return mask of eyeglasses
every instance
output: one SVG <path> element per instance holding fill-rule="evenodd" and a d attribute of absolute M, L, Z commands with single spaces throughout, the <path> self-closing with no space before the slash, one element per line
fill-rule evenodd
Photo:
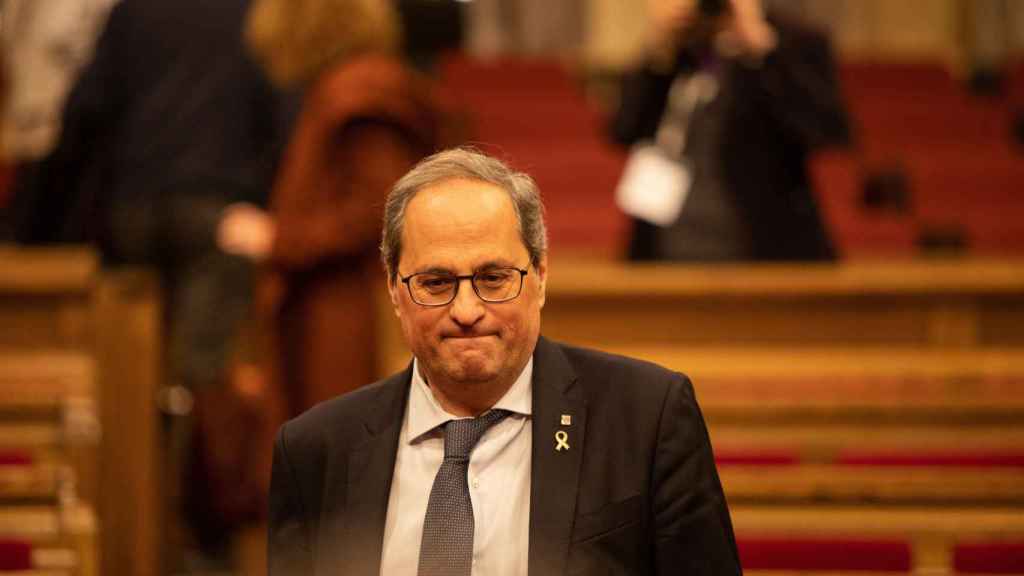
<path fill-rule="evenodd" d="M 428 272 L 418 273 L 405 277 L 400 277 L 402 283 L 406 285 L 412 300 L 419 305 L 432 307 L 443 306 L 452 302 L 455 298 L 462 280 L 470 279 L 474 291 L 481 300 L 491 303 L 498 303 L 513 300 L 520 295 L 524 278 L 529 270 L 511 267 L 485 269 L 470 275 L 457 275 L 446 273 Z"/>

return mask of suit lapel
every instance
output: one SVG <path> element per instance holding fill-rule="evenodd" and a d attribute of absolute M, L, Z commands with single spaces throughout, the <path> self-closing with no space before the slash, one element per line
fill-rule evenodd
<path fill-rule="evenodd" d="M 533 392 L 533 432 L 529 545 L 529 574 L 545 576 L 564 573 L 566 564 L 576 504 L 580 469 L 584 446 L 586 419 L 586 403 L 580 387 L 575 385 L 575 375 L 560 347 L 540 337 L 534 356 Z M 562 425 L 563 415 L 569 416 L 570 424 Z"/>
<path fill-rule="evenodd" d="M 324 556 L 331 559 L 324 574 L 338 574 L 379 575 L 387 509 L 402 422 L 407 401 L 411 370 L 411 364 L 409 369 L 392 377 L 382 386 L 380 395 L 366 409 L 363 425 L 365 436 L 348 454 L 346 466 L 339 467 L 337 475 L 328 475 L 326 506 L 322 518 L 326 521 L 337 518 L 337 524 L 325 531 L 319 549 L 327 551 Z M 344 494 L 344 501 L 329 496 L 334 490 Z"/>

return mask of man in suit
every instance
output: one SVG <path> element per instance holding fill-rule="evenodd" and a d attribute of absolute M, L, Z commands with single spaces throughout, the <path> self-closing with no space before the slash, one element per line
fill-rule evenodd
<path fill-rule="evenodd" d="M 415 359 L 405 371 L 320 405 L 282 426 L 275 445 L 269 516 L 269 571 L 272 576 L 347 574 L 559 575 L 564 574 L 740 574 L 732 527 L 704 423 L 688 378 L 648 363 L 552 342 L 539 335 L 548 263 L 542 204 L 533 180 L 472 149 L 454 149 L 426 158 L 396 184 L 386 203 L 382 249 L 391 300 Z"/>

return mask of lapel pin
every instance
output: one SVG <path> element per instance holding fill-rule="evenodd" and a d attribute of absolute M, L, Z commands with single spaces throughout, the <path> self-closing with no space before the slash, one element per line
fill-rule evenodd
<path fill-rule="evenodd" d="M 570 447 L 568 443 L 568 435 L 564 430 L 560 430 L 555 433 L 556 447 L 555 446 L 556 451 L 569 450 Z"/>
<path fill-rule="evenodd" d="M 560 422 L 562 426 L 570 426 L 571 424 L 571 415 L 569 414 L 563 414 L 562 413 Z"/>

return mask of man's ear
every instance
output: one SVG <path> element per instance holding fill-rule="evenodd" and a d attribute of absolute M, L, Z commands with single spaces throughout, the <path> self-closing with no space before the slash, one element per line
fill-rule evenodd
<path fill-rule="evenodd" d="M 397 317 L 401 318 L 401 314 L 399 304 L 399 300 L 400 296 L 397 276 L 393 276 L 388 279 L 387 286 L 390 300 L 392 304 L 394 312 Z"/>
<path fill-rule="evenodd" d="M 547 264 L 548 264 L 547 256 L 545 253 L 541 258 L 536 267 L 538 279 L 538 287 L 539 307 L 543 309 L 546 297 L 546 284 L 548 268 Z"/>

